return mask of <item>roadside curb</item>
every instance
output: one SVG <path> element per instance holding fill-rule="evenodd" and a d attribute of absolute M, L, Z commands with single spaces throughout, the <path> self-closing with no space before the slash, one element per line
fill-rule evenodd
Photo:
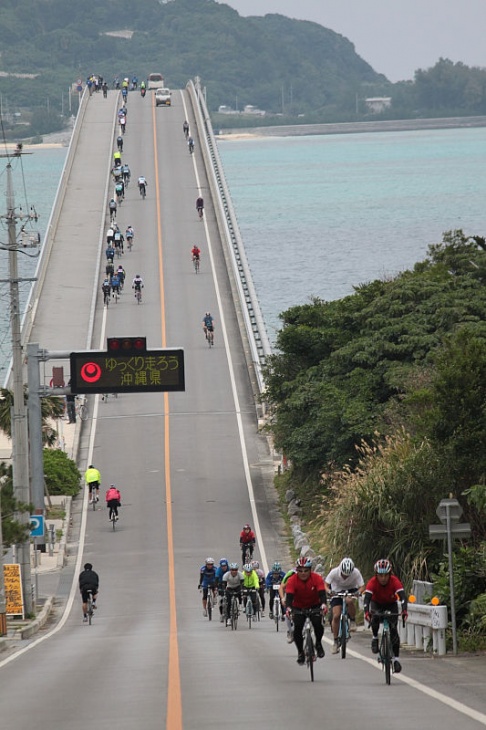
<path fill-rule="evenodd" d="M 42 628 L 46 623 L 52 610 L 54 601 L 54 597 L 51 596 L 46 599 L 41 611 L 37 617 L 27 626 L 16 633 L 23 640 L 29 638 Z"/>

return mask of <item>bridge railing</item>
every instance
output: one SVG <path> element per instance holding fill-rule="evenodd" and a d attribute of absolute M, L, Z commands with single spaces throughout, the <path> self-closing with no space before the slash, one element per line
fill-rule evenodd
<path fill-rule="evenodd" d="M 204 159 L 220 234 L 225 246 L 225 252 L 233 273 L 242 315 L 251 353 L 251 358 L 260 396 L 265 392 L 265 385 L 262 369 L 267 357 L 271 352 L 271 348 L 249 266 L 228 187 L 225 178 L 208 110 L 201 90 L 191 80 L 187 86 L 196 120 L 197 127 L 199 131 L 201 149 Z"/>
<path fill-rule="evenodd" d="M 90 95 L 85 91 L 82 96 L 75 122 L 68 151 L 56 193 L 55 200 L 48 223 L 41 251 L 41 255 L 34 275 L 36 279 L 31 289 L 22 322 L 21 331 L 22 346 L 29 342 L 37 308 L 43 287 L 62 208 L 69 178 L 76 153 L 76 149 Z"/>

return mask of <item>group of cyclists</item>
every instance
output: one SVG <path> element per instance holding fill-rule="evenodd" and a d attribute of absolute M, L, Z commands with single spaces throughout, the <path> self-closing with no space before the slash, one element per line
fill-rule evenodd
<path fill-rule="evenodd" d="M 389 619 L 393 658 L 393 672 L 401 672 L 398 626 L 399 615 L 405 621 L 407 617 L 407 600 L 402 583 L 393 572 L 391 562 L 385 558 L 377 561 L 374 566 L 374 575 L 366 584 L 360 571 L 350 557 L 345 557 L 324 578 L 312 569 L 312 561 L 308 556 L 300 557 L 293 568 L 285 573 L 278 561 L 274 562 L 271 569 L 266 576 L 253 556 L 256 535 L 247 523 L 240 534 L 240 543 L 243 565 L 241 571 L 238 563 L 221 558 L 217 566 L 213 558 L 208 557 L 198 573 L 198 589 L 202 590 L 203 615 L 207 617 L 207 598 L 210 590 L 215 600 L 219 599 L 220 622 L 228 625 L 233 596 L 237 596 L 239 604 L 244 606 L 247 600 L 252 600 L 254 612 L 264 618 L 266 603 L 265 596 L 268 591 L 269 618 L 274 619 L 273 611 L 276 597 L 279 602 L 281 620 L 286 622 L 288 643 L 295 643 L 297 651 L 297 663 L 302 666 L 305 662 L 303 646 L 303 627 L 308 616 L 314 628 L 316 657 L 323 658 L 325 653 L 322 643 L 325 618 L 330 611 L 329 617 L 333 639 L 332 654 L 337 654 L 339 650 L 339 626 L 344 600 L 349 619 L 351 632 L 356 631 L 356 600 L 362 595 L 365 621 L 372 630 L 371 652 L 378 654 L 378 634 L 380 623 L 380 614 L 384 611 L 392 612 Z"/>
<path fill-rule="evenodd" d="M 101 287 L 104 305 L 108 306 L 112 298 L 118 299 L 124 287 L 126 279 L 126 273 L 122 264 L 116 267 L 115 258 L 119 258 L 125 253 L 125 241 L 130 252 L 132 248 L 135 235 L 133 225 L 128 225 L 124 235 L 117 223 L 117 212 L 123 201 L 131 179 L 131 171 L 128 163 L 122 160 L 124 141 L 123 135 L 125 131 L 127 111 L 126 100 L 118 111 L 118 118 L 120 125 L 121 133 L 116 140 L 116 148 L 113 153 L 113 166 L 111 172 L 114 185 L 114 195 L 108 204 L 110 216 L 110 225 L 107 231 L 105 257 L 106 257 L 105 274 Z M 142 290 L 144 286 L 143 278 L 137 272 L 132 281 L 132 288 L 135 297 L 140 304 L 142 298 Z M 140 194 L 145 198 L 147 183 L 146 177 L 142 175 L 138 177 L 137 183 Z M 128 88 L 127 78 L 121 84 L 122 91 Z"/>

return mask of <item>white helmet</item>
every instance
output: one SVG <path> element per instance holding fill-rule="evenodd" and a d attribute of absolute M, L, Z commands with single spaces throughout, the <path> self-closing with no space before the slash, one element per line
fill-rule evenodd
<path fill-rule="evenodd" d="M 343 575 L 348 576 L 353 572 L 354 568 L 354 563 L 351 558 L 347 557 L 346 557 L 344 558 L 343 558 L 340 564 L 340 570 Z"/>

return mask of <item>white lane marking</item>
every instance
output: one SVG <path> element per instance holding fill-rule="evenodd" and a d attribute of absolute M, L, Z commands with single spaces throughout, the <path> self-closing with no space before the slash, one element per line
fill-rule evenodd
<path fill-rule="evenodd" d="M 261 558 L 262 567 L 266 575 L 269 570 L 256 507 L 248 460 L 242 420 L 242 414 L 237 391 L 233 363 L 230 350 L 219 285 L 216 272 L 212 246 L 206 219 L 204 214 L 203 220 L 211 265 L 221 323 L 221 328 L 228 365 L 232 392 L 236 415 L 243 464 L 255 532 Z M 198 191 L 200 195 L 201 186 L 196 163 L 196 154 L 192 155 Z M 188 118 L 186 105 L 183 93 L 181 93 L 186 119 Z"/>
<path fill-rule="evenodd" d="M 401 673 L 393 675 L 394 679 L 402 682 L 430 697 L 467 716 L 486 726 L 486 715 L 469 707 L 468 706 L 445 695 Z M 379 665 L 376 658 L 374 659 L 367 657 L 347 647 L 347 654 L 368 664 L 373 668 L 383 672 L 381 665 Z M 327 638 L 324 639 L 327 644 L 332 645 L 333 641 Z"/>

